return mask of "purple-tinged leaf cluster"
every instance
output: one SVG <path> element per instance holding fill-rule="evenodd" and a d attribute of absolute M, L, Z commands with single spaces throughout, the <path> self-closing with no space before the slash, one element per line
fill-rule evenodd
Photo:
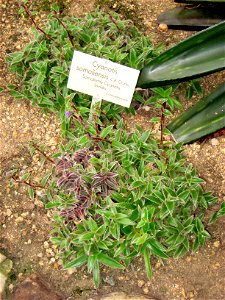
<path fill-rule="evenodd" d="M 66 193 L 74 194 L 74 198 L 78 201 L 69 208 L 65 208 L 61 210 L 60 214 L 65 220 L 65 224 L 69 224 L 73 226 L 77 221 L 81 220 L 85 217 L 86 211 L 91 202 L 91 191 L 90 187 L 87 182 L 83 179 L 81 175 L 74 170 L 76 164 L 81 164 L 85 169 L 89 164 L 89 160 L 91 156 L 88 151 L 88 150 L 84 149 L 74 153 L 72 156 L 68 155 L 63 156 L 57 161 L 56 166 L 56 172 L 58 176 L 57 185 L 62 190 Z"/>
<path fill-rule="evenodd" d="M 56 171 L 57 175 L 63 174 L 66 171 L 74 166 L 74 162 L 69 155 L 66 155 L 62 157 L 56 162 Z"/>
<path fill-rule="evenodd" d="M 75 195 L 79 194 L 83 181 L 80 175 L 76 173 L 71 171 L 66 171 L 68 172 L 64 172 L 59 178 L 57 182 L 57 186 L 61 189 L 64 190 L 65 193 L 74 193 Z"/>
<path fill-rule="evenodd" d="M 108 195 L 110 191 L 115 190 L 119 187 L 115 178 L 115 177 L 119 176 L 115 173 L 111 172 L 106 172 L 108 173 L 99 173 L 94 176 L 92 184 L 92 188 L 96 188 L 100 187 L 101 191 L 103 194 L 104 195 Z"/>
<path fill-rule="evenodd" d="M 90 152 L 86 149 L 82 149 L 80 150 L 75 152 L 73 156 L 73 160 L 74 159 L 76 163 L 80 164 L 85 168 L 87 168 L 89 165 L 89 160 L 91 157 L 91 156 Z"/>

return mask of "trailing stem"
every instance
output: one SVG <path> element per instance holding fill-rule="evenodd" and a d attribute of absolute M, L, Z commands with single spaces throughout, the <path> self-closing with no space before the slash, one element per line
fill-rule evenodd
<path fill-rule="evenodd" d="M 24 181 L 26 180 L 21 180 L 15 177 L 17 176 L 13 175 L 12 178 L 16 183 L 28 185 L 29 187 L 36 188 L 43 188 L 43 186 L 34 184 L 30 182 Z"/>
<path fill-rule="evenodd" d="M 54 16 L 61 25 L 62 25 L 66 32 L 70 41 L 71 44 L 74 48 L 74 44 L 73 39 L 66 26 L 65 25 L 57 15 L 57 13 L 54 9 L 53 11 L 54 12 Z"/>
<path fill-rule="evenodd" d="M 40 28 L 34 19 L 28 7 L 23 4 L 24 3 L 19 2 L 19 4 L 24 10 L 31 20 L 37 30 L 46 36 L 47 38 L 55 43 L 55 40 L 48 34 L 42 29 Z"/>
<path fill-rule="evenodd" d="M 33 144 L 32 147 L 37 151 L 43 155 L 47 160 L 54 164 L 54 162 L 51 158 L 47 156 L 45 152 L 43 151 L 37 146 Z"/>
<path fill-rule="evenodd" d="M 166 102 L 163 102 L 162 107 L 161 105 L 161 110 L 160 125 L 160 141 L 162 145 L 163 143 L 164 137 L 163 132 L 165 120 L 165 117 L 164 112 L 166 108 Z"/>

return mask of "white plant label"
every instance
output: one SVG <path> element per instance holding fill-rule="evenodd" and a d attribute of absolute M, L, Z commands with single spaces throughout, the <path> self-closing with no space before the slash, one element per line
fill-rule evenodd
<path fill-rule="evenodd" d="M 131 102 L 132 98 L 136 85 L 140 71 L 135 69 L 124 66 L 110 61 L 77 51 L 74 51 L 67 87 L 73 90 L 87 94 L 96 98 L 105 100 L 125 107 L 129 107 Z"/>

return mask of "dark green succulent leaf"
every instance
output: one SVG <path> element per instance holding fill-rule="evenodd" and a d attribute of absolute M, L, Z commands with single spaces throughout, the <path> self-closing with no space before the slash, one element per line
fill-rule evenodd
<path fill-rule="evenodd" d="M 179 43 L 153 60 L 141 70 L 138 81 L 137 87 L 145 88 L 161 86 L 185 81 L 216 72 L 225 68 L 225 53 L 224 49 L 225 43 L 225 38 L 224 34 L 225 26 L 225 21 L 218 24 L 213 26 L 212 26 L 207 29 L 196 34 Z"/>
<path fill-rule="evenodd" d="M 191 3 L 195 4 L 200 3 L 221 3 L 221 4 L 225 3 L 225 0 L 174 0 L 174 2 L 181 3 Z"/>
<path fill-rule="evenodd" d="M 158 23 L 166 24 L 172 28 L 180 29 L 188 27 L 192 29 L 203 29 L 221 22 L 225 20 L 225 10 L 219 6 L 215 7 L 210 7 L 210 9 L 203 7 L 196 7 L 192 8 L 188 7 L 178 7 L 174 8 L 162 13 L 157 19 Z"/>
<path fill-rule="evenodd" d="M 179 116 L 168 125 L 168 128 L 171 132 L 175 140 L 179 143 L 189 143 L 194 141 L 199 138 L 216 131 L 225 127 L 225 83 L 223 83 L 209 95 L 198 102 L 198 103 L 187 110 Z"/>

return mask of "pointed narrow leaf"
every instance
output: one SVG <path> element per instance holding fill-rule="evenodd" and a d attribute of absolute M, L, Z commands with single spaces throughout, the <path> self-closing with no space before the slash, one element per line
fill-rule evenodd
<path fill-rule="evenodd" d="M 98 288 L 100 284 L 100 273 L 99 264 L 97 260 L 95 263 L 95 265 L 92 272 L 93 272 L 93 279 L 95 287 Z"/>
<path fill-rule="evenodd" d="M 87 255 L 83 255 L 75 259 L 69 263 L 66 264 L 65 267 L 67 269 L 78 267 L 82 265 L 86 262 L 87 262 L 88 258 Z"/>
<path fill-rule="evenodd" d="M 223 202 L 219 210 L 212 215 L 210 219 L 209 223 L 213 223 L 214 222 L 220 217 L 225 215 L 225 202 Z"/>
<path fill-rule="evenodd" d="M 141 70 L 137 85 L 137 87 L 145 88 L 161 86 L 192 79 L 216 72 L 225 68 L 225 53 L 224 49 L 225 45 L 225 37 L 224 33 L 225 29 L 225 21 L 218 24 L 196 34 L 179 43 L 153 60 Z"/>
<path fill-rule="evenodd" d="M 179 116 L 168 125 L 168 128 L 171 132 L 174 138 L 178 142 L 189 143 L 201 137 L 214 132 L 225 127 L 225 83 L 219 86 L 219 87 L 206 97 L 201 100 L 195 105 L 189 109 Z"/>
<path fill-rule="evenodd" d="M 100 137 L 104 139 L 105 137 L 111 133 L 114 125 L 109 125 L 109 126 L 103 129 L 100 135 Z"/>
<path fill-rule="evenodd" d="M 123 267 L 123 265 L 118 262 L 114 259 L 102 253 L 101 252 L 98 256 L 98 258 L 99 262 L 100 262 L 109 267 L 113 268 L 117 268 L 122 269 Z"/>
<path fill-rule="evenodd" d="M 35 195 L 34 190 L 34 189 L 30 187 L 29 186 L 28 191 L 29 196 L 33 201 L 34 198 L 34 193 Z"/>
<path fill-rule="evenodd" d="M 149 249 L 145 248 L 143 252 L 145 267 L 148 278 L 151 279 L 152 277 L 152 270 L 150 260 L 150 253 Z"/>

